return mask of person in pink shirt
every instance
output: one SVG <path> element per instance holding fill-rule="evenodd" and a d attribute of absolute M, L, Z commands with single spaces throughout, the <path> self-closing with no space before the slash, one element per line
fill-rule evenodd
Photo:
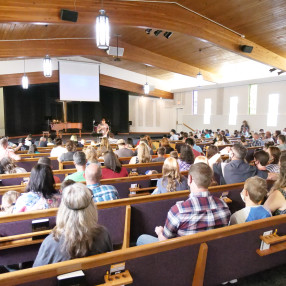
<path fill-rule="evenodd" d="M 0 159 L 1 161 L 4 157 L 8 157 L 12 159 L 17 160 L 17 161 L 21 159 L 21 157 L 20 156 L 15 154 L 13 150 L 9 149 L 8 148 L 8 139 L 4 137 L 0 141 Z"/>

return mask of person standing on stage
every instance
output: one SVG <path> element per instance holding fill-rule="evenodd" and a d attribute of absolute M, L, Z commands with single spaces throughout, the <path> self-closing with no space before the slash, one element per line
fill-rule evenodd
<path fill-rule="evenodd" d="M 103 138 L 104 137 L 107 137 L 109 131 L 109 127 L 107 123 L 106 122 L 105 118 L 102 118 L 101 122 L 98 126 L 97 129 L 97 133 L 102 133 Z"/>

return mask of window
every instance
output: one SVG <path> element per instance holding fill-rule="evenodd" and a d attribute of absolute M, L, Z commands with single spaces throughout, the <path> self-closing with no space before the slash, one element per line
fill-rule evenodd
<path fill-rule="evenodd" d="M 195 90 L 193 92 L 193 115 L 197 115 L 198 113 L 198 92 L 199 91 Z"/>
<path fill-rule="evenodd" d="M 256 115 L 257 99 L 257 85 L 255 84 L 249 86 L 249 115 Z"/>
<path fill-rule="evenodd" d="M 278 109 L 279 103 L 279 94 L 270 94 L 269 97 L 268 109 L 267 120 L 267 126 L 277 126 Z"/>
<path fill-rule="evenodd" d="M 205 98 L 204 114 L 204 124 L 210 124 L 211 108 L 211 99 L 209 98 Z"/>
<path fill-rule="evenodd" d="M 236 125 L 237 116 L 238 102 L 238 97 L 230 97 L 230 101 L 229 118 L 229 125 Z"/>

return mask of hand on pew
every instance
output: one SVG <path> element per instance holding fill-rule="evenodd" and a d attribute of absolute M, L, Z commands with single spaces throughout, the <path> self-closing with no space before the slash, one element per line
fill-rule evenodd
<path fill-rule="evenodd" d="M 163 235 L 163 228 L 164 230 L 163 226 L 156 226 L 155 229 L 155 233 L 157 234 L 159 241 L 163 241 L 168 239 Z"/>

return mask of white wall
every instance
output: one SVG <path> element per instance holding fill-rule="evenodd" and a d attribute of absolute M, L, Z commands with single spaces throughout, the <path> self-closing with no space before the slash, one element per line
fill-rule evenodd
<path fill-rule="evenodd" d="M 202 89 L 198 90 L 198 115 L 193 115 L 192 97 L 193 89 L 175 92 L 175 98 L 179 95 L 184 98 L 184 122 L 194 129 L 203 129 L 205 128 L 215 130 L 218 128 L 224 129 L 228 129 L 232 132 L 236 129 L 240 129 L 243 120 L 247 120 L 251 129 L 257 131 L 261 128 L 272 131 L 280 130 L 286 127 L 286 80 L 284 79 L 280 81 L 268 82 L 261 82 L 257 83 L 258 88 L 257 95 L 257 115 L 248 115 L 249 82 L 243 84 L 239 83 L 235 86 L 220 86 L 216 88 L 212 87 L 205 87 Z M 274 93 L 279 93 L 279 105 L 277 126 L 273 127 L 267 127 L 267 118 L 269 95 Z M 236 125 L 229 125 L 230 97 L 238 95 L 238 112 Z M 205 98 L 212 98 L 211 119 L 210 124 L 207 125 L 203 123 L 204 107 L 204 102 Z"/>

